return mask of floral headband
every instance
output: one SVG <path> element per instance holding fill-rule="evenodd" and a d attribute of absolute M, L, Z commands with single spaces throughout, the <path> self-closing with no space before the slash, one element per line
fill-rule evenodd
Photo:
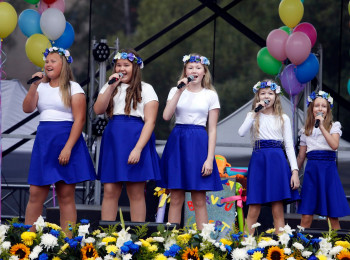
<path fill-rule="evenodd" d="M 315 93 L 314 91 L 308 96 L 307 101 L 307 106 L 317 98 L 320 97 L 326 99 L 329 103 L 331 108 L 333 108 L 333 99 L 330 95 L 329 93 L 322 91 L 317 92 L 319 93 Z"/>
<path fill-rule="evenodd" d="M 259 80 L 253 87 L 253 92 L 256 93 L 262 88 L 270 88 L 272 90 L 276 92 L 276 94 L 280 94 L 281 92 L 281 87 L 275 83 L 271 81 L 264 81 L 260 82 Z"/>
<path fill-rule="evenodd" d="M 73 59 L 71 55 L 70 57 L 70 52 L 68 50 L 61 48 L 53 47 L 49 47 L 51 48 L 47 48 L 43 54 L 44 55 L 43 59 L 45 62 L 48 55 L 48 54 L 53 53 L 57 53 L 62 56 L 64 56 L 69 64 L 73 62 Z"/>
<path fill-rule="evenodd" d="M 194 62 L 201 63 L 201 64 L 209 66 L 210 65 L 210 61 L 206 57 L 197 55 L 198 56 L 185 55 L 184 57 L 183 55 L 183 60 L 182 60 L 184 64 L 188 63 L 189 62 Z"/>
<path fill-rule="evenodd" d="M 134 53 L 130 53 L 122 52 L 123 53 L 116 52 L 118 53 L 114 56 L 113 60 L 114 64 L 118 59 L 128 59 L 128 60 L 137 64 L 141 67 L 140 68 L 141 70 L 144 66 L 143 62 L 141 58 L 142 57 L 137 57 Z"/>

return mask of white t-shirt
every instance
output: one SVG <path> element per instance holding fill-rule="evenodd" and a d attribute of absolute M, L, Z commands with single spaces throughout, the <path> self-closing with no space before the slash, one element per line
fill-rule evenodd
<path fill-rule="evenodd" d="M 40 113 L 40 121 L 74 121 L 71 107 L 67 107 L 63 104 L 59 87 L 51 87 L 49 83 L 39 83 L 37 90 L 39 97 L 37 105 L 38 110 Z M 71 96 L 81 93 L 84 94 L 84 90 L 81 87 L 77 82 L 70 81 L 71 89 Z"/>
<path fill-rule="evenodd" d="M 212 90 L 203 88 L 200 92 L 192 92 L 185 89 L 182 93 L 177 104 L 175 112 L 176 124 L 189 124 L 206 126 L 209 110 L 220 108 L 219 98 L 216 92 Z M 167 100 L 171 100 L 178 88 L 174 87 L 170 91 Z"/>
<path fill-rule="evenodd" d="M 141 97 L 142 99 L 140 103 L 137 103 L 137 108 L 133 110 L 133 102 L 132 100 L 131 105 L 130 116 L 132 116 L 141 117 L 143 121 L 144 119 L 144 105 L 151 101 L 157 101 L 158 103 L 158 98 L 156 93 L 151 85 L 147 83 L 143 82 L 141 82 L 141 86 L 142 90 L 141 93 Z M 122 83 L 118 86 L 117 85 L 118 90 L 117 94 L 114 96 L 113 100 L 114 104 L 113 115 L 125 115 L 124 109 L 125 107 L 125 103 L 126 91 L 129 86 L 128 84 Z M 107 83 L 100 89 L 100 94 L 103 94 L 107 88 L 108 87 L 108 83 Z"/>
<path fill-rule="evenodd" d="M 283 114 L 283 119 L 284 121 L 282 130 L 281 123 L 279 116 L 273 115 L 267 115 L 263 113 L 260 113 L 259 120 L 259 133 L 258 140 L 274 140 L 283 141 L 288 159 L 290 163 L 292 170 L 296 169 L 298 170 L 296 158 L 293 141 L 291 124 L 289 117 L 285 114 Z M 238 131 L 239 136 L 244 136 L 250 129 L 252 127 L 255 120 L 252 116 L 254 112 L 249 112 L 245 120 Z"/>
<path fill-rule="evenodd" d="M 318 128 L 314 128 L 311 135 L 310 136 L 306 136 L 304 132 L 306 131 L 303 127 L 299 132 L 300 136 L 300 146 L 307 146 L 307 151 L 305 152 L 309 152 L 315 150 L 326 150 L 333 151 L 333 149 L 329 146 L 320 129 Z M 342 135 L 341 126 L 340 121 L 339 123 L 338 121 L 333 123 L 331 128 L 330 130 L 330 134 L 337 134 Z"/>

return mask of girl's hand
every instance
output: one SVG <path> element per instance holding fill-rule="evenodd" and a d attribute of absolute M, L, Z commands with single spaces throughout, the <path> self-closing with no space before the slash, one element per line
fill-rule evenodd
<path fill-rule="evenodd" d="M 134 148 L 131 152 L 128 159 L 128 164 L 137 164 L 139 162 L 140 158 L 140 157 L 142 150 L 137 148 Z"/>
<path fill-rule="evenodd" d="M 324 119 L 323 114 L 323 113 L 318 114 L 320 115 L 316 115 L 315 120 L 315 121 L 318 120 L 320 121 L 319 126 L 323 126 Z"/>
<path fill-rule="evenodd" d="M 113 88 L 113 89 L 119 84 L 121 80 L 121 75 L 120 77 L 119 73 L 115 73 L 110 76 L 108 81 L 114 78 L 118 79 L 113 83 L 109 86 L 112 86 Z"/>
<path fill-rule="evenodd" d="M 261 102 L 256 103 L 255 109 L 256 108 L 260 105 L 264 107 L 257 112 L 255 113 L 259 113 L 259 112 L 264 110 L 265 109 L 267 105 L 264 101 L 264 100 L 259 101 Z"/>
<path fill-rule="evenodd" d="M 36 80 L 36 81 L 32 83 L 32 85 L 37 86 L 41 83 L 44 76 L 43 72 L 36 72 L 36 73 L 32 75 L 32 79 L 33 78 L 37 76 L 41 78 L 40 80 Z"/>
<path fill-rule="evenodd" d="M 177 86 L 182 83 L 183 83 L 186 85 L 177 90 L 180 91 L 182 93 L 186 88 L 189 83 L 188 80 L 188 78 L 186 77 L 182 79 L 177 82 Z"/>
<path fill-rule="evenodd" d="M 66 147 L 66 145 L 62 150 L 58 158 L 59 162 L 60 165 L 64 165 L 63 166 L 68 164 L 70 159 L 71 153 L 71 149 Z"/>
<path fill-rule="evenodd" d="M 203 177 L 206 176 L 208 176 L 212 174 L 213 168 L 213 160 L 211 160 L 207 159 L 204 163 L 202 167 L 202 171 L 201 172 Z"/>
<path fill-rule="evenodd" d="M 291 182 L 290 180 L 291 188 L 294 190 L 299 188 L 300 184 L 299 175 L 298 177 L 298 172 L 297 170 L 293 170 L 292 173 Z"/>

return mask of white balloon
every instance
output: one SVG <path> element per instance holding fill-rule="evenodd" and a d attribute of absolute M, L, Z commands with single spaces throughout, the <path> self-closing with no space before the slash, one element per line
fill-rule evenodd
<path fill-rule="evenodd" d="M 51 40 L 55 40 L 59 38 L 63 33 L 65 31 L 66 21 L 64 14 L 59 9 L 55 8 L 49 8 L 43 12 L 40 19 L 40 27 L 44 35 L 45 35 Z"/>

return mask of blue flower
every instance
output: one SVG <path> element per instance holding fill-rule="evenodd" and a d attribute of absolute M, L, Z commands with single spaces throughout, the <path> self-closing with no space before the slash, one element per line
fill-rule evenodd
<path fill-rule="evenodd" d="M 78 236 L 73 239 L 76 241 L 81 242 L 83 238 L 83 236 Z"/>
<path fill-rule="evenodd" d="M 261 84 L 261 88 L 265 88 L 267 86 L 267 82 L 266 81 L 262 81 Z"/>
<path fill-rule="evenodd" d="M 135 56 L 133 53 L 128 53 L 127 55 L 127 59 L 132 62 L 136 57 Z"/>
<path fill-rule="evenodd" d="M 140 247 L 139 245 L 132 243 L 129 247 L 130 250 L 133 254 L 138 252 Z"/>
<path fill-rule="evenodd" d="M 318 258 L 314 255 L 313 255 L 309 257 L 308 260 L 318 260 Z"/>
<path fill-rule="evenodd" d="M 50 234 L 56 237 L 57 238 L 58 237 L 60 232 L 56 230 L 52 229 L 50 232 Z"/>
<path fill-rule="evenodd" d="M 122 246 L 120 247 L 122 255 L 123 254 L 124 254 L 128 253 L 130 249 L 128 248 L 130 247 L 123 245 L 125 246 Z"/>
<path fill-rule="evenodd" d="M 316 94 L 317 93 L 313 92 L 310 94 L 310 97 L 313 101 L 316 97 Z"/>
<path fill-rule="evenodd" d="M 297 233 L 298 238 L 300 238 L 303 242 L 308 243 L 310 242 L 310 240 L 306 238 L 303 234 L 299 233 Z"/>
<path fill-rule="evenodd" d="M 242 233 L 240 232 L 236 234 L 232 234 L 232 237 L 234 241 L 239 241 L 240 237 Z"/>
<path fill-rule="evenodd" d="M 128 58 L 128 54 L 124 52 L 122 52 L 121 55 L 121 59 L 127 59 Z"/>
<path fill-rule="evenodd" d="M 171 257 L 175 257 L 177 253 L 181 250 L 181 247 L 176 244 L 174 244 L 169 248 L 170 249 L 164 252 L 164 256 Z"/>
<path fill-rule="evenodd" d="M 125 241 L 124 245 L 129 247 L 129 246 L 133 244 L 134 243 L 130 240 L 126 242 Z"/>
<path fill-rule="evenodd" d="M 43 254 L 40 254 L 38 259 L 41 260 L 47 260 L 48 259 L 48 255 L 45 253 L 41 253 Z"/>
<path fill-rule="evenodd" d="M 311 238 L 311 244 L 313 245 L 317 243 L 321 242 L 321 239 L 317 238 L 313 238 L 312 240 Z"/>
<path fill-rule="evenodd" d="M 80 222 L 82 224 L 89 224 L 89 220 L 85 219 L 81 219 Z"/>
<path fill-rule="evenodd" d="M 137 58 L 137 64 L 140 65 L 144 62 L 142 60 L 139 56 L 139 58 Z"/>
<path fill-rule="evenodd" d="M 189 60 L 189 62 L 196 62 L 196 57 L 195 56 L 191 56 Z"/>
<path fill-rule="evenodd" d="M 248 255 L 253 255 L 256 251 L 253 249 L 251 249 L 247 251 Z"/>

